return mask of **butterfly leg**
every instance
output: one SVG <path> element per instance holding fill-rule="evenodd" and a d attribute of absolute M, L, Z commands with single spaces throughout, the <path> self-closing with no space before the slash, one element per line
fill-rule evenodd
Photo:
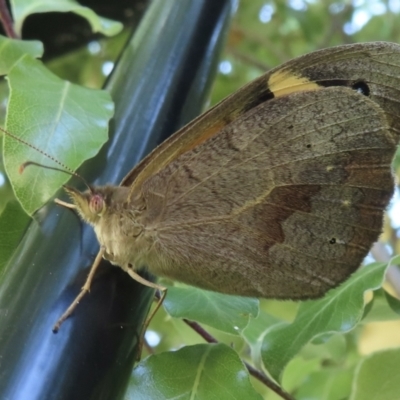
<path fill-rule="evenodd" d="M 101 247 L 93 263 L 87 278 L 79 294 L 78 295 L 66 310 L 57 321 L 53 327 L 53 333 L 57 333 L 60 328 L 62 324 L 73 312 L 79 303 L 82 299 L 90 290 L 91 284 L 97 269 L 105 252 L 105 248 Z"/>
<path fill-rule="evenodd" d="M 138 359 L 140 359 L 142 351 L 144 340 L 144 336 L 147 329 L 151 321 L 155 315 L 162 304 L 167 294 L 167 287 L 154 283 L 145 279 L 135 272 L 133 268 L 130 266 L 124 270 L 136 281 L 146 286 L 160 291 L 161 295 L 156 305 L 153 310 L 147 318 L 143 325 L 142 332 L 140 336 L 138 354 Z"/>

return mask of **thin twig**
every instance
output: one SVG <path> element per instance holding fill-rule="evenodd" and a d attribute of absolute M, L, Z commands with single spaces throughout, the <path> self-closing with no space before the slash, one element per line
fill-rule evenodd
<path fill-rule="evenodd" d="M 284 399 L 287 400 L 296 400 L 290 394 L 285 391 L 278 385 L 265 375 L 262 371 L 258 370 L 246 362 L 244 362 L 246 366 L 246 367 L 251 375 L 265 385 Z"/>
<path fill-rule="evenodd" d="M 246 367 L 251 375 L 265 385 L 270 389 L 286 400 L 295 400 L 292 396 L 286 392 L 278 385 L 269 378 L 261 371 L 258 370 L 246 362 L 244 362 Z M 201 336 L 205 340 L 210 343 L 218 343 L 217 339 L 215 338 L 201 326 L 198 323 L 184 319 L 182 320 Z"/>
<path fill-rule="evenodd" d="M 15 31 L 14 28 L 13 20 L 12 19 L 6 3 L 6 0 L 0 0 L 0 19 L 5 32 L 8 37 L 16 39 L 18 36 Z"/>
<path fill-rule="evenodd" d="M 189 326 L 196 332 L 205 340 L 209 343 L 218 343 L 218 340 L 215 338 L 200 325 L 197 323 L 183 318 L 183 321 Z"/>

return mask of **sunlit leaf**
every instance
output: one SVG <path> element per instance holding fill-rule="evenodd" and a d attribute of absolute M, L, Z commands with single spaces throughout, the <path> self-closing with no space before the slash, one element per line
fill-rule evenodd
<path fill-rule="evenodd" d="M 192 287 L 180 288 L 182 287 L 171 287 L 164 302 L 164 306 L 167 312 L 172 316 L 178 318 L 185 318 L 206 324 L 222 331 L 232 334 L 238 335 L 247 325 L 251 317 L 255 317 L 258 312 L 258 299 L 226 295 L 214 292 L 199 289 Z"/>
<path fill-rule="evenodd" d="M 400 391 L 400 381 L 398 371 L 398 367 L 400 363 L 400 349 L 396 348 L 372 354 L 361 361 L 356 370 L 352 393 L 349 400 L 363 400 L 368 399 L 381 400 L 398 399 Z"/>
<path fill-rule="evenodd" d="M 0 75 L 4 75 L 8 73 L 12 66 L 22 57 L 27 54 L 31 55 L 32 57 L 37 58 L 41 57 L 43 53 L 43 46 L 41 42 L 37 41 L 30 41 L 11 39 L 5 37 L 0 35 Z"/>
<path fill-rule="evenodd" d="M 15 23 L 15 29 L 18 34 L 21 34 L 23 23 L 28 16 L 36 13 L 57 12 L 72 12 L 86 19 L 94 32 L 98 32 L 110 36 L 117 34 L 122 30 L 122 23 L 101 17 L 89 8 L 81 5 L 73 0 L 60 0 L 54 1 L 32 0 L 12 0 L 11 2 L 13 15 Z"/>
<path fill-rule="evenodd" d="M 74 171 L 85 160 L 95 155 L 107 139 L 108 122 L 113 113 L 113 104 L 108 93 L 104 91 L 87 89 L 62 80 L 51 73 L 38 61 L 26 55 L 14 66 L 9 74 L 10 94 L 6 123 L 7 130 L 20 137 L 26 142 L 47 153 Z M 28 160 L 51 166 L 58 166 L 39 152 L 5 135 L 4 140 L 4 164 L 14 190 L 17 197 L 28 214 L 31 214 L 45 203 L 70 177 L 65 174 L 33 166 L 26 169 L 22 175 L 18 172 L 21 165 Z"/>
<path fill-rule="evenodd" d="M 262 400 L 261 396 L 255 391 L 250 382 L 248 372 L 235 351 L 223 344 L 201 344 L 192 346 L 187 346 L 175 352 L 168 352 L 150 356 L 139 364 L 133 372 L 130 385 L 131 395 L 128 399 L 137 400 L 160 399 L 186 399 L 207 400 L 218 399 L 241 400 Z"/>

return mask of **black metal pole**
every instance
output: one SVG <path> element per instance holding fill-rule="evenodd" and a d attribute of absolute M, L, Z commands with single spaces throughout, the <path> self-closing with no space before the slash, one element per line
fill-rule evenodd
<path fill-rule="evenodd" d="M 137 352 L 138 334 L 152 300 L 153 292 L 133 281 L 118 268 L 103 265 L 96 278 L 90 294 L 82 301 L 72 318 L 66 321 L 56 336 L 51 331 L 52 325 L 80 289 L 99 246 L 90 227 L 83 226 L 73 214 L 50 203 L 38 212 L 7 268 L 0 289 L 0 398 L 13 400 L 84 399 L 122 399 Z M 231 11 L 231 0 L 182 0 L 176 1 L 154 0 L 135 34 L 127 45 L 106 87 L 111 93 L 116 104 L 116 111 L 110 141 L 97 157 L 84 164 L 79 172 L 94 184 L 117 183 L 143 156 L 180 126 L 199 113 L 211 81 L 220 47 Z"/>

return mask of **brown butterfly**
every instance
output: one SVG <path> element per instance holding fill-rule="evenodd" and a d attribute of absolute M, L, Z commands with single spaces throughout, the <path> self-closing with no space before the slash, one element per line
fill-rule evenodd
<path fill-rule="evenodd" d="M 394 191 L 391 164 L 399 140 L 400 124 L 400 45 L 375 42 L 335 47 L 305 55 L 272 70 L 236 92 L 180 130 L 158 147 L 127 175 L 119 186 L 94 187 L 83 193 L 71 187 L 65 187 L 82 219 L 92 225 L 102 248 L 96 262 L 103 256 L 126 271 L 135 279 L 151 287 L 166 289 L 140 277 L 136 271 L 144 266 L 153 274 L 210 290 L 237 295 L 284 299 L 307 299 L 319 297 L 348 278 L 358 267 L 381 232 L 384 211 Z M 56 331 L 90 286 L 90 278 L 80 296 L 56 325 Z"/>

